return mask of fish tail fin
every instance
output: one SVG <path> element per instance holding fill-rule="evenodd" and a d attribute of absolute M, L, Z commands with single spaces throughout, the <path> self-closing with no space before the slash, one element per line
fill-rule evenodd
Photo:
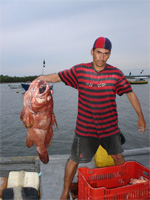
<path fill-rule="evenodd" d="M 42 151 L 42 153 L 38 152 L 39 157 L 41 161 L 45 164 L 47 164 L 49 162 L 49 158 L 47 150 L 46 152 L 43 153 Z"/>

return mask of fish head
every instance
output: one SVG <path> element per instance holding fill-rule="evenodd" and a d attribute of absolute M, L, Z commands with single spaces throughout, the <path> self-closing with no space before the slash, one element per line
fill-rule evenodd
<path fill-rule="evenodd" d="M 28 89 L 30 89 L 32 94 L 31 97 L 32 95 L 31 103 L 33 112 L 38 112 L 43 111 L 49 108 L 50 106 L 52 109 L 53 104 L 53 100 L 52 95 L 50 91 L 50 87 L 48 83 L 44 81 L 39 80 L 35 80 L 31 86 L 32 87 Z"/>

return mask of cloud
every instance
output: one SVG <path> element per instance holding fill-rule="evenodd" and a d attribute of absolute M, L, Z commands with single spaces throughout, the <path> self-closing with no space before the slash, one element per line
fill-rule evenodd
<path fill-rule="evenodd" d="M 149 37 L 148 30 L 148 9 L 144 3 L 133 2 L 123 3 L 107 1 L 91 2 L 78 1 L 71 4 L 66 1 L 60 4 L 49 1 L 43 1 L 37 4 L 33 1 L 30 5 L 29 2 L 22 1 L 22 4 L 17 2 L 13 5 L 13 9 L 9 6 L 10 11 L 8 19 L 3 20 L 8 23 L 3 22 L 2 41 L 2 73 L 7 74 L 21 75 L 32 74 L 41 74 L 42 60 L 46 58 L 46 64 L 45 73 L 55 72 L 72 66 L 81 62 L 91 62 L 90 50 L 95 39 L 101 35 L 109 37 L 113 43 L 113 49 L 110 61 L 115 65 L 120 66 L 124 66 L 129 69 L 131 65 L 138 67 L 143 66 L 144 67 L 148 66 L 148 46 L 147 41 Z M 9 7 L 5 8 L 3 16 L 5 17 Z M 16 9 L 19 9 L 19 13 L 15 13 Z"/>

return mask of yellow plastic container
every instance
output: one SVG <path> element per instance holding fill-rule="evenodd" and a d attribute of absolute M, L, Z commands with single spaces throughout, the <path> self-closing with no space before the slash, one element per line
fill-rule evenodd
<path fill-rule="evenodd" d="M 114 165 L 114 161 L 110 155 L 108 155 L 106 150 L 100 145 L 94 157 L 94 159 L 96 167 L 103 167 L 112 166 Z"/>
<path fill-rule="evenodd" d="M 17 171 L 11 171 L 10 173 L 9 171 L 8 181 L 7 188 L 20 187 L 30 187 L 35 188 L 38 192 L 39 186 L 39 177 L 37 172 L 33 172 Z"/>

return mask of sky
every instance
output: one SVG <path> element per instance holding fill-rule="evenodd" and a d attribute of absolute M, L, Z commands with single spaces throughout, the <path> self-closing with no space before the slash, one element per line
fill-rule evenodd
<path fill-rule="evenodd" d="M 95 40 L 101 36 L 109 38 L 112 43 L 112 51 L 108 63 L 122 70 L 125 75 L 129 75 L 130 71 L 132 75 L 140 75 L 141 70 L 144 70 L 142 74 L 145 75 L 150 74 L 150 0 L 0 0 L 0 74 L 11 76 L 28 76 L 55 73 L 70 68 L 76 64 L 92 62 L 92 57 L 90 53 L 92 47 Z M 45 68 L 43 68 L 43 60 L 45 60 Z"/>

